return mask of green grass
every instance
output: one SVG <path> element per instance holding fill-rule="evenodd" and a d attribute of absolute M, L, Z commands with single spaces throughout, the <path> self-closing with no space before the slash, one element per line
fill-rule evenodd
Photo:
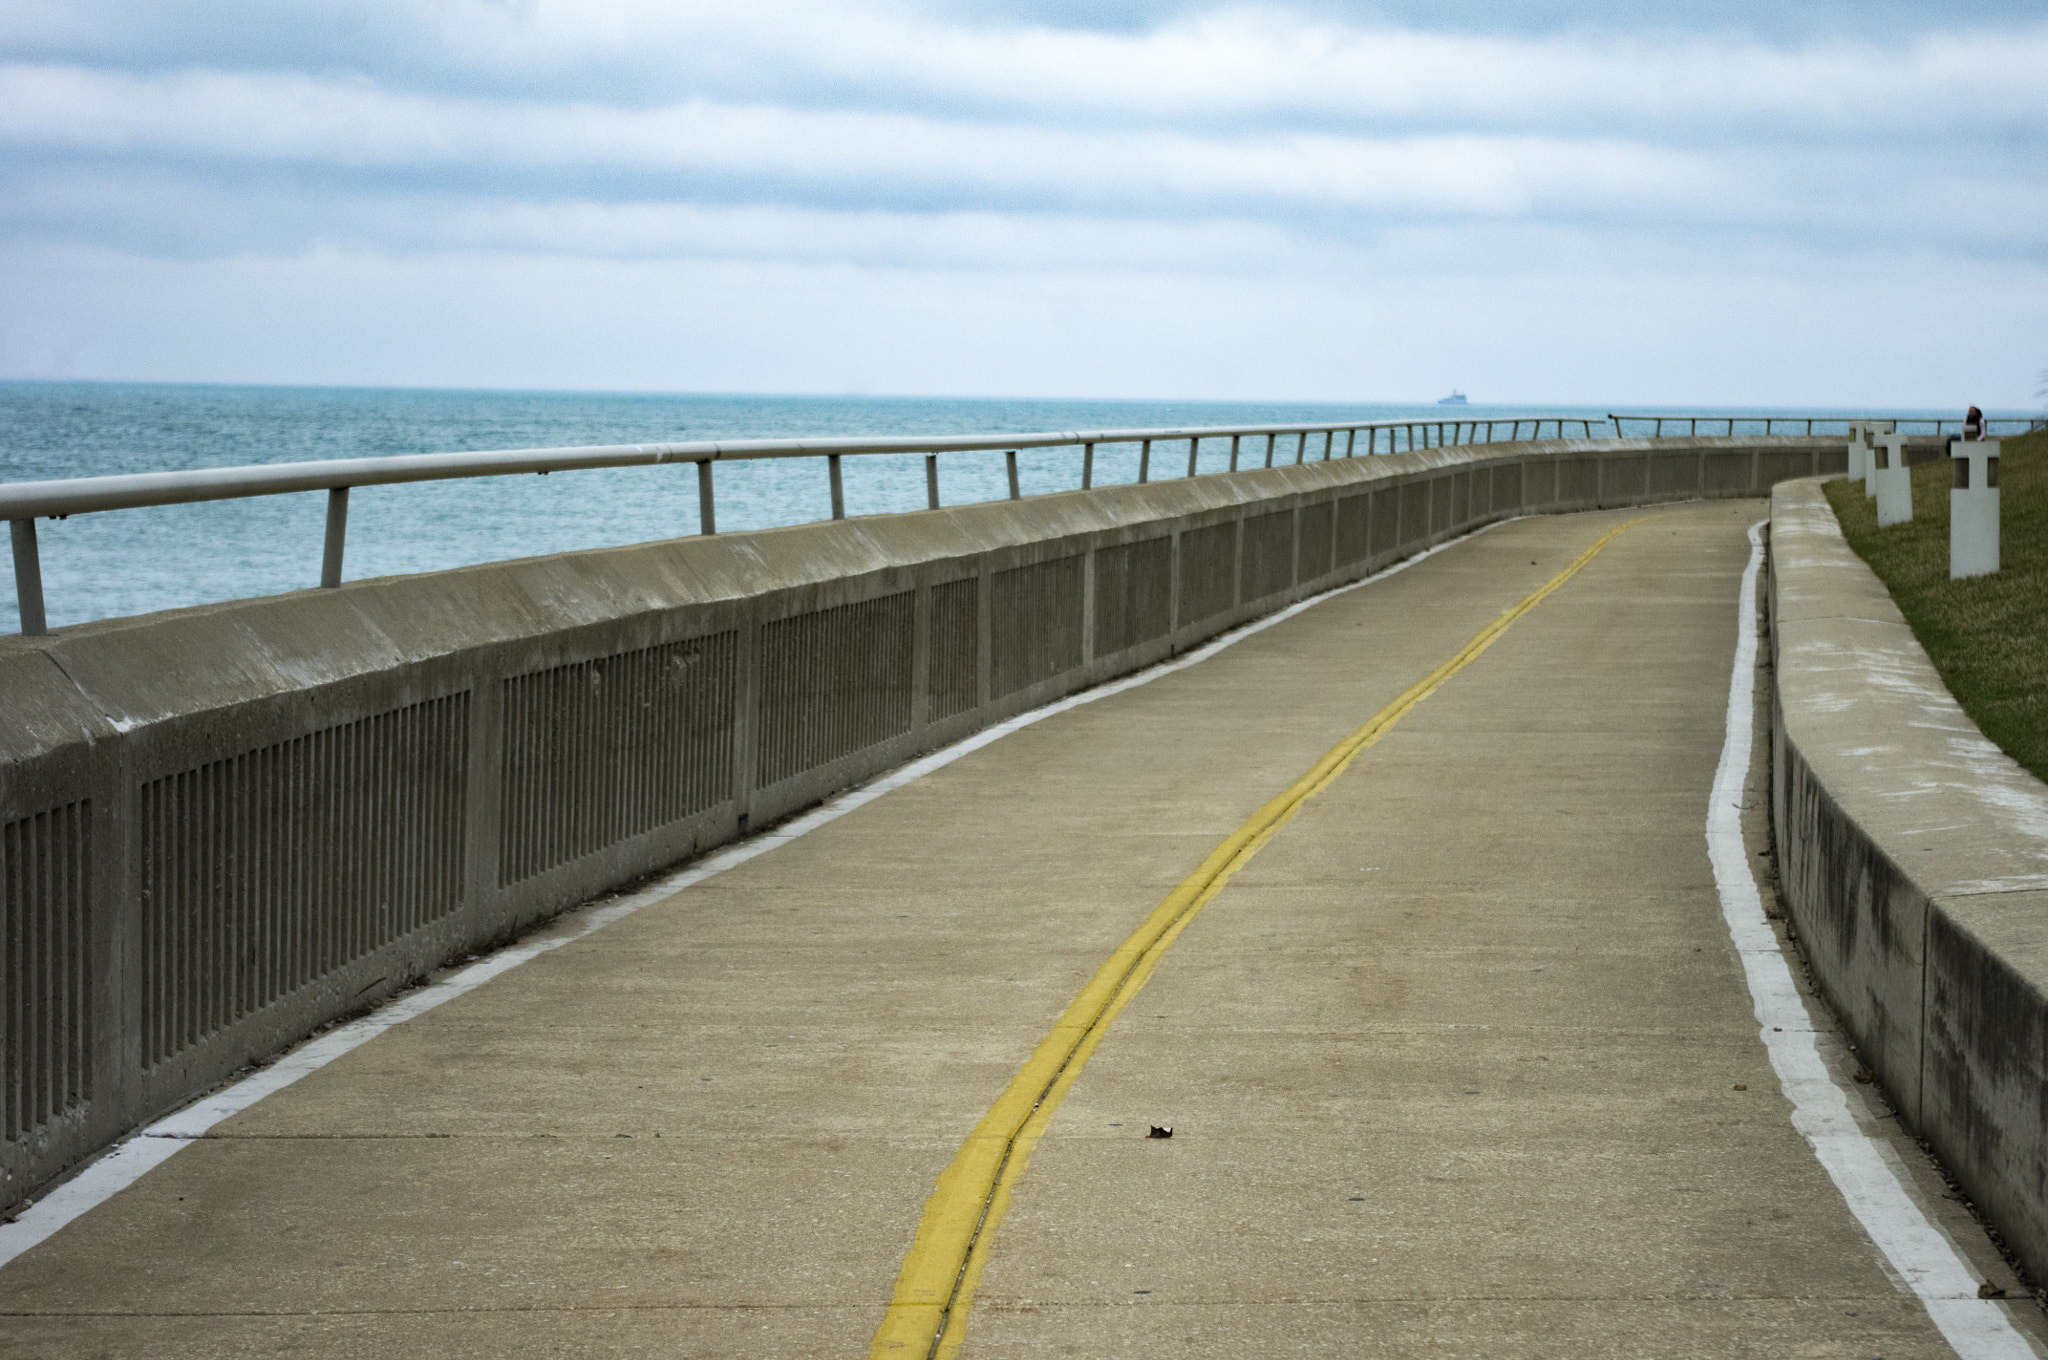
<path fill-rule="evenodd" d="M 2038 777 L 2048 781 L 2048 431 L 2002 441 L 2000 465 L 2001 513 L 2001 569 L 1995 574 L 1952 583 L 1948 578 L 1948 495 L 1951 471 L 1947 458 L 1913 467 L 1913 523 L 1878 529 L 1874 501 L 1866 498 L 1860 483 L 1838 478 L 1824 487 L 1849 543 L 1882 579 L 1950 691 L 1987 737 Z"/>

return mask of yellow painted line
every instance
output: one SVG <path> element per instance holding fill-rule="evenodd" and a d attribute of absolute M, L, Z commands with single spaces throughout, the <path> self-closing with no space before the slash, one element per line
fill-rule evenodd
<path fill-rule="evenodd" d="M 884 1319 L 871 1343 L 870 1357 L 950 1359 L 965 1339 L 967 1318 L 990 1243 L 1037 1141 L 1111 1023 L 1145 983 L 1168 947 L 1193 918 L 1305 803 L 1335 780 L 1355 758 L 1430 694 L 1490 647 L 1511 625 L 1564 584 L 1641 516 L 1604 534 L 1554 577 L 1481 630 L 1458 653 L 1420 680 L 1322 756 L 1304 775 L 1240 826 L 1125 939 L 1085 986 L 985 1115 L 939 1178 L 902 1266 Z"/>

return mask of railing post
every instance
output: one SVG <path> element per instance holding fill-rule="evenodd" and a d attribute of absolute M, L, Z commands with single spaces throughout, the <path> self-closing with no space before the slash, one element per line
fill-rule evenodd
<path fill-rule="evenodd" d="M 34 518 L 10 521 L 12 552 L 22 636 L 43 636 L 47 631 Z"/>
<path fill-rule="evenodd" d="M 1188 460 L 1188 469 L 1187 476 L 1192 477 L 1197 475 L 1197 462 L 1199 437 L 1191 437 Z"/>
<path fill-rule="evenodd" d="M 1332 455 L 1334 436 L 1334 429 L 1325 431 L 1325 442 L 1322 461 L 1329 461 Z"/>
<path fill-rule="evenodd" d="M 842 454 L 828 454 L 828 471 L 830 490 L 832 519 L 837 520 L 845 518 L 843 483 L 841 462 Z"/>
<path fill-rule="evenodd" d="M 1270 469 L 1273 465 L 1276 439 L 1276 434 L 1269 432 L 1266 439 L 1264 466 Z"/>
<path fill-rule="evenodd" d="M 1094 442 L 1086 442 L 1084 446 L 1084 454 L 1082 474 L 1082 490 L 1092 489 L 1092 481 L 1095 446 Z"/>
<path fill-rule="evenodd" d="M 1152 440 L 1146 439 L 1141 442 L 1141 455 L 1138 480 L 1141 484 L 1149 481 L 1149 463 Z"/>
<path fill-rule="evenodd" d="M 1307 433 L 1305 430 L 1298 433 L 1296 464 L 1301 464 L 1305 458 L 1306 439 Z"/>
<path fill-rule="evenodd" d="M 712 535 L 716 533 L 712 461 L 707 459 L 696 462 L 697 472 L 701 535 Z"/>
<path fill-rule="evenodd" d="M 333 589 L 341 586 L 348 509 L 349 487 L 330 488 L 328 496 L 322 571 L 320 584 L 322 588 Z"/>
<path fill-rule="evenodd" d="M 1012 501 L 1021 499 L 1020 493 L 1017 458 L 1017 450 L 1009 450 L 1005 453 L 1009 496 Z"/>
<path fill-rule="evenodd" d="M 1347 431 L 1347 441 L 1346 452 L 1344 456 L 1348 459 L 1353 457 L 1355 452 L 1356 429 L 1355 427 Z"/>
<path fill-rule="evenodd" d="M 1239 463 L 1240 435 L 1233 435 L 1231 442 L 1229 471 L 1237 472 Z"/>
<path fill-rule="evenodd" d="M 925 468 L 928 499 L 928 509 L 935 510 L 941 508 L 938 473 L 938 454 L 927 454 L 925 458 Z"/>

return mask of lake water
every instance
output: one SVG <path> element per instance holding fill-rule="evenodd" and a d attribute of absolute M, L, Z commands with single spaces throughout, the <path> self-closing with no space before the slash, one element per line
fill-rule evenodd
<path fill-rule="evenodd" d="M 404 453 L 781 436 L 987 433 L 1521 414 L 1601 417 L 1595 409 L 972 399 L 840 398 L 0 382 L 0 482 Z M 91 514 L 37 524 L 50 627 L 298 589 L 317 585 L 324 527 L 325 494 L 313 493 Z M 356 579 L 674 537 L 697 531 L 696 469 L 683 465 L 358 488 L 351 495 L 345 576 Z M 824 459 L 785 459 L 717 466 L 717 514 L 721 532 L 801 523 L 830 515 Z M 925 502 L 923 459 L 909 455 L 848 458 L 844 465 L 849 515 L 923 509 Z M 941 492 L 948 505 L 1007 495 L 1001 453 L 942 455 Z M 1026 495 L 1079 486 L 1079 450 L 1027 450 L 1019 454 L 1021 488 Z M 1097 484 L 1136 480 L 1135 445 L 1098 449 Z M 0 633 L 19 629 L 11 556 L 0 552 Z M 1154 449 L 1154 477 L 1184 473 L 1185 447 Z M 1227 440 L 1203 447 L 1202 471 L 1227 467 Z"/>

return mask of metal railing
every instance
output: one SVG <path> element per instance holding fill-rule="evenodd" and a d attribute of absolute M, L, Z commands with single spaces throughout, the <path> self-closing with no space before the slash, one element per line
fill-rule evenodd
<path fill-rule="evenodd" d="M 1697 415 L 1643 415 L 1610 413 L 1607 418 L 1619 438 L 1629 433 L 1623 423 L 1650 424 L 1649 437 L 1662 437 L 1665 424 L 1686 425 L 1685 435 L 1697 436 L 1703 422 L 1711 436 L 1717 426 L 1724 426 L 1726 435 L 1733 437 L 1737 425 L 1753 426 L 1761 424 L 1765 436 L 1777 432 L 1777 427 L 1809 435 L 1816 434 L 1815 425 L 1840 427 L 1845 437 L 1848 424 L 1857 421 L 1868 423 L 1873 418 L 1840 414 L 1801 415 L 1727 414 Z M 1963 419 L 1899 417 L 1882 417 L 1902 433 L 1925 432 L 1937 437 L 1952 427 L 1961 434 Z M 1986 420 L 1986 433 L 2025 434 L 2048 426 L 2048 421 L 2036 418 L 1992 418 Z M 1992 427 L 2007 427 L 2003 432 Z"/>
<path fill-rule="evenodd" d="M 328 492 L 321 579 L 322 588 L 340 587 L 346 538 L 349 490 L 357 486 L 668 464 L 694 464 L 697 468 L 700 534 L 716 533 L 713 466 L 717 462 L 802 457 L 826 458 L 832 519 L 845 518 L 842 457 L 853 455 L 923 453 L 929 509 L 941 508 L 938 458 L 941 453 L 1005 451 L 1009 499 L 1020 499 L 1017 454 L 1022 449 L 1078 447 L 1083 451 L 1080 488 L 1093 487 L 1095 449 L 1103 444 L 1140 444 L 1138 482 L 1149 482 L 1154 443 L 1188 442 L 1187 476 L 1195 476 L 1202 441 L 1230 439 L 1230 472 L 1239 470 L 1243 440 L 1264 438 L 1263 467 L 1291 452 L 1294 464 L 1310 460 L 1318 436 L 1321 460 L 1495 440 L 1502 430 L 1507 440 L 1540 438 L 1546 426 L 1561 440 L 1571 428 L 1590 438 L 1595 417 L 1524 416 L 1439 419 L 921 437 L 804 438 L 621 445 L 408 455 L 271 464 L 0 484 L 0 518 L 9 521 L 22 635 L 39 637 L 47 630 L 35 520 L 82 513 L 317 491 Z"/>

